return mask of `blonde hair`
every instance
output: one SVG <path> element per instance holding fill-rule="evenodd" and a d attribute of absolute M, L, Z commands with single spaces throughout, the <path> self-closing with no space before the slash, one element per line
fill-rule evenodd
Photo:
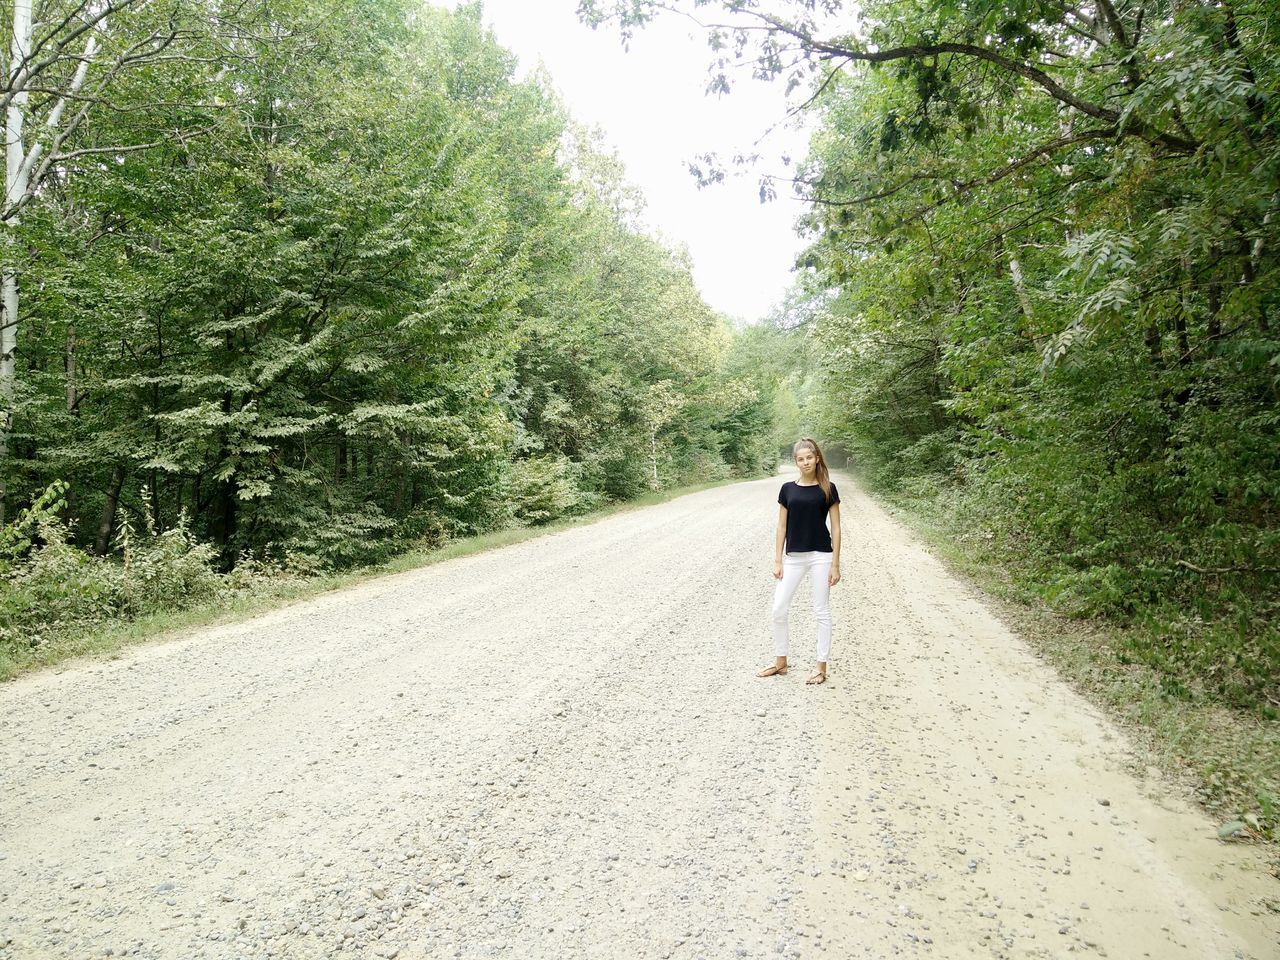
<path fill-rule="evenodd" d="M 809 437 L 803 437 L 794 444 L 792 454 L 794 458 L 803 449 L 812 449 L 816 459 L 816 478 L 828 504 L 831 500 L 831 484 L 825 459 L 816 441 Z"/>

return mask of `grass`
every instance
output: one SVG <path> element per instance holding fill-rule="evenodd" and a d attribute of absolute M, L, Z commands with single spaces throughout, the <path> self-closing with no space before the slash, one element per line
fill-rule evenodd
<path fill-rule="evenodd" d="M 964 542 L 929 503 L 876 490 L 875 496 L 935 551 L 951 571 L 984 591 L 996 613 L 1081 694 L 1126 730 L 1137 753 L 1135 766 L 1155 768 L 1193 797 L 1221 824 L 1247 815 L 1256 819 L 1243 836 L 1276 844 L 1280 838 L 1280 722 L 1273 711 L 1233 709 L 1207 696 L 1175 690 L 1149 665 L 1133 662 L 1126 652 L 1127 631 L 1104 621 L 1073 619 L 1054 613 L 1029 585 L 1018 581 L 1017 572 L 993 563 L 978 545 Z M 1280 851 L 1271 869 L 1280 878 Z M 1280 897 L 1272 907 L 1280 910 Z"/>
<path fill-rule="evenodd" d="M 125 622 L 110 622 L 84 627 L 68 634 L 50 637 L 46 643 L 33 650 L 0 649 L 0 682 L 11 680 L 34 670 L 61 665 L 86 657 L 118 658 L 124 649 L 145 643 L 171 640 L 196 630 L 236 622 L 335 590 L 345 589 L 373 579 L 503 547 L 599 521 L 606 518 L 726 484 L 741 482 L 740 477 L 652 492 L 632 500 L 608 506 L 592 512 L 534 527 L 512 527 L 454 541 L 433 549 L 411 549 L 381 564 L 307 578 L 268 582 L 260 589 L 234 594 L 218 602 L 152 614 Z"/>

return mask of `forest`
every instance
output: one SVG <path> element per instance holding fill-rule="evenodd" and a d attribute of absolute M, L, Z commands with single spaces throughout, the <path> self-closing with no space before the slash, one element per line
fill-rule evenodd
<path fill-rule="evenodd" d="M 775 461 L 771 386 L 752 358 L 759 335 L 740 336 L 699 297 L 686 256 L 636 228 L 642 201 L 597 133 L 575 126 L 542 79 L 514 80 L 514 59 L 482 28 L 478 4 L 452 12 L 385 0 L 247 5 L 224 17 L 221 4 L 125 3 L 86 31 L 97 7 L 71 2 L 60 21 L 43 11 L 23 84 L 10 69 L 9 103 L 22 96 L 32 179 L 11 189 L 5 212 L 6 427 L 2 435 L 5 599 L 0 604 L 0 642 L 21 650 L 49 634 L 194 598 L 264 571 L 294 575 L 376 562 L 400 550 L 515 524 L 538 524 L 657 488 L 755 474 Z"/>
<path fill-rule="evenodd" d="M 1270 2 L 987 0 L 778 0 L 581 0 L 580 18 L 625 40 L 657 16 L 691 16 L 708 32 L 709 90 L 729 96 L 742 68 L 786 87 L 814 130 L 808 155 L 783 170 L 759 158 L 703 156 L 690 166 L 709 187 L 726 176 L 760 176 L 762 197 L 798 194 L 806 243 L 793 289 L 770 322 L 739 329 L 700 299 L 687 258 L 641 228 L 642 202 L 607 143 L 574 123 L 542 75 L 516 80 L 514 59 L 484 30 L 478 3 L 450 12 L 403 0 L 285 0 L 229 6 L 204 0 L 48 0 L 5 7 L 8 155 L 0 335 L 0 648 L 26 658 L 49 636 L 271 579 L 377 563 L 409 547 L 579 514 L 656 489 L 771 473 L 789 438 L 810 430 L 880 495 L 934 521 L 976 563 L 990 566 L 1049 611 L 1123 630 L 1116 657 L 1152 672 L 1169 698 L 1209 701 L 1256 725 L 1280 719 L 1280 112 L 1280 23 Z M 1273 825 L 1280 805 L 1274 756 L 1253 801 Z"/>

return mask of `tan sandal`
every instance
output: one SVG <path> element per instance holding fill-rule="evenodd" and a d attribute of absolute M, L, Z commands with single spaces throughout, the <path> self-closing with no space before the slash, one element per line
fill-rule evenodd
<path fill-rule="evenodd" d="M 760 678 L 764 678 L 777 675 L 779 676 L 787 674 L 788 667 L 782 667 L 780 668 L 776 665 L 772 665 L 757 672 L 756 676 Z"/>
<path fill-rule="evenodd" d="M 816 672 L 806 680 L 806 685 L 819 685 L 826 682 L 827 676 L 825 672 Z"/>

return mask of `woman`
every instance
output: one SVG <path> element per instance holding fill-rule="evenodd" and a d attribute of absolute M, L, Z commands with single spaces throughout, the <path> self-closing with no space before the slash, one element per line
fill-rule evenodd
<path fill-rule="evenodd" d="M 788 610 L 795 592 L 807 572 L 810 578 L 817 629 L 817 669 L 805 682 L 811 685 L 825 683 L 831 636 L 829 589 L 840 581 L 839 559 L 840 551 L 839 495 L 835 485 L 830 481 L 827 466 L 817 443 L 812 438 L 802 438 L 793 446 L 793 454 L 800 476 L 798 481 L 789 481 L 782 486 L 777 500 L 780 505 L 775 540 L 774 578 L 778 580 L 773 601 L 773 628 L 775 663 L 757 672 L 758 677 L 778 676 L 787 673 L 788 631 Z M 830 531 L 825 521 L 830 515 Z"/>

